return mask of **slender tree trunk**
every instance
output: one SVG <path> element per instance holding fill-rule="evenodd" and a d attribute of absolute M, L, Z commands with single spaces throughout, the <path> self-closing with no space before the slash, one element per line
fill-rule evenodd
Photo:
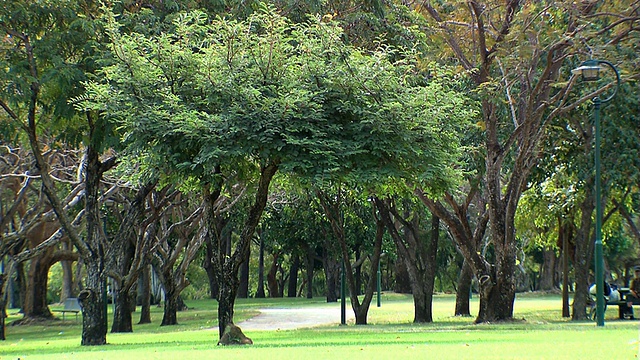
<path fill-rule="evenodd" d="M 264 235 L 262 231 L 260 234 L 259 256 L 258 277 L 258 282 L 257 287 L 256 298 L 265 298 L 264 275 L 264 254 L 265 250 L 264 239 L 263 237 Z"/>
<path fill-rule="evenodd" d="M 256 194 L 248 215 L 244 223 L 235 249 L 231 255 L 227 257 L 214 257 L 216 268 L 220 269 L 218 279 L 220 287 L 218 302 L 218 317 L 219 335 L 221 339 L 228 324 L 233 324 L 233 316 L 235 301 L 239 284 L 238 273 L 240 265 L 249 258 L 249 254 L 251 242 L 267 202 L 268 192 L 269 186 L 273 177 L 278 169 L 278 163 L 273 162 L 261 167 L 260 172 L 261 172 Z M 209 199 L 210 204 L 204 207 L 211 209 L 206 211 L 208 228 L 213 231 L 212 226 L 216 223 L 214 214 L 210 205 L 214 203 Z"/>
<path fill-rule="evenodd" d="M 307 254 L 305 257 L 306 279 L 306 299 L 313 299 L 313 288 L 314 268 L 315 260 L 314 255 L 316 255 L 311 252 L 311 248 L 307 249 Z"/>
<path fill-rule="evenodd" d="M 562 241 L 562 253 L 563 259 L 562 263 L 563 269 L 562 294 L 562 317 L 566 318 L 570 317 L 569 292 L 569 273 L 568 275 L 569 267 L 569 256 L 568 239 L 568 235 L 566 231 L 561 230 L 560 234 Z M 560 226 L 561 229 L 564 227 Z"/>
<path fill-rule="evenodd" d="M 145 265 L 142 270 L 139 281 L 139 302 L 141 306 L 140 317 L 138 324 L 144 324 L 151 323 L 151 273 L 151 265 Z"/>
<path fill-rule="evenodd" d="M 6 312 L 6 308 L 5 283 L 7 281 L 7 277 L 5 273 L 0 273 L 0 341 L 6 341 L 5 328 L 5 320 L 7 316 Z"/>
<path fill-rule="evenodd" d="M 456 302 L 455 309 L 455 316 L 470 316 L 470 308 L 471 284 L 473 276 L 473 272 L 471 267 L 468 262 L 464 259 L 462 266 L 461 271 L 458 277 L 457 282 Z"/>

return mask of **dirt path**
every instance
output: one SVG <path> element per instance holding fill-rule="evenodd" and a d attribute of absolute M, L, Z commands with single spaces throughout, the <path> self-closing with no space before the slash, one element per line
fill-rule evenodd
<path fill-rule="evenodd" d="M 237 325 L 243 330 L 289 330 L 333 324 L 339 324 L 341 320 L 340 309 L 337 305 L 335 308 L 311 308 L 289 309 L 272 308 L 260 309 L 260 314 Z M 353 312 L 347 309 L 347 322 L 354 319 Z"/>

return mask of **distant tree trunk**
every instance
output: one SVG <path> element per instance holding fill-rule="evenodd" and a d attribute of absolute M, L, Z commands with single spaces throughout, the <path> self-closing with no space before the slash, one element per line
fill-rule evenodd
<path fill-rule="evenodd" d="M 562 226 L 560 223 L 559 230 L 559 237 L 561 240 L 562 247 L 561 248 L 563 259 L 562 263 L 563 269 L 562 294 L 562 317 L 566 318 L 570 317 L 569 290 L 569 272 L 569 234 L 566 230 L 566 226 Z"/>
<path fill-rule="evenodd" d="M 556 257 L 555 250 L 547 248 L 543 250 L 543 263 L 541 267 L 540 278 L 538 285 L 537 290 L 548 291 L 555 289 L 554 282 L 556 264 Z"/>
<path fill-rule="evenodd" d="M 305 257 L 306 279 L 306 299 L 313 299 L 313 278 L 314 276 L 315 254 L 311 253 L 311 249 L 309 248 Z"/>
<path fill-rule="evenodd" d="M 258 282 L 257 287 L 256 298 L 265 298 L 264 275 L 264 257 L 265 247 L 264 240 L 263 236 L 265 235 L 261 231 L 260 236 L 259 256 L 258 277 Z"/>
<path fill-rule="evenodd" d="M 340 263 L 335 259 L 330 256 L 326 248 L 323 251 L 323 266 L 325 274 L 326 284 L 326 294 L 327 302 L 337 302 L 339 297 L 338 288 L 339 279 L 340 273 Z"/>
<path fill-rule="evenodd" d="M 241 265 L 240 270 L 240 282 L 237 296 L 240 298 L 249 298 L 249 259 L 248 257 L 247 260 Z"/>
<path fill-rule="evenodd" d="M 470 316 L 470 308 L 469 301 L 471 293 L 471 284 L 473 276 L 473 272 L 470 266 L 466 260 L 464 260 L 457 282 L 456 302 L 455 309 L 455 316 Z"/>
<path fill-rule="evenodd" d="M 25 319 L 32 318 L 52 318 L 53 315 L 49 309 L 47 303 L 48 275 L 49 270 L 52 265 L 51 260 L 51 253 L 55 250 L 52 248 L 41 256 L 31 259 L 29 270 L 29 280 L 27 283 L 27 294 L 23 308 Z"/>
<path fill-rule="evenodd" d="M 300 265 L 300 260 L 298 255 L 293 255 L 293 258 L 289 273 L 288 286 L 288 297 L 296 297 L 297 293 L 298 272 Z"/>
<path fill-rule="evenodd" d="M 151 323 L 151 281 L 151 265 L 147 265 L 143 267 L 140 277 L 138 286 L 139 296 L 139 304 L 141 305 L 140 318 L 138 324 L 144 324 Z"/>
<path fill-rule="evenodd" d="M 7 316 L 6 311 L 6 300 L 5 302 L 6 297 L 4 292 L 5 286 L 5 282 L 7 281 L 7 277 L 5 273 L 0 273 L 0 341 L 6 341 L 5 328 L 5 320 Z"/>
<path fill-rule="evenodd" d="M 269 298 L 275 298 L 280 296 L 280 293 L 278 285 L 277 277 L 277 273 L 279 265 L 278 262 L 280 253 L 275 251 L 272 255 L 272 263 L 269 271 L 267 275 L 267 282 L 269 294 Z"/>
<path fill-rule="evenodd" d="M 395 262 L 394 269 L 395 277 L 394 292 L 404 294 L 410 294 L 412 293 L 410 280 L 406 265 L 402 254 L 398 253 L 397 256 L 397 261 Z"/>
<path fill-rule="evenodd" d="M 354 276 L 356 293 L 358 295 L 360 295 L 362 290 L 362 265 L 363 264 L 359 263 L 354 267 L 355 272 Z M 354 251 L 355 259 L 357 260 L 361 258 L 361 255 L 360 246 L 356 246 L 355 253 Z"/>

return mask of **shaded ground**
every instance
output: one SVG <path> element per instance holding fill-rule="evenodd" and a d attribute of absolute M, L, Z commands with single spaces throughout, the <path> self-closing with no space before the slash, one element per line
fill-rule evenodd
<path fill-rule="evenodd" d="M 288 309 L 272 308 L 260 309 L 260 314 L 237 325 L 243 330 L 288 330 L 334 324 L 339 324 L 341 320 L 340 308 L 337 306 L 334 308 L 310 308 Z M 347 322 L 354 319 L 353 311 L 349 308 L 346 310 Z"/>

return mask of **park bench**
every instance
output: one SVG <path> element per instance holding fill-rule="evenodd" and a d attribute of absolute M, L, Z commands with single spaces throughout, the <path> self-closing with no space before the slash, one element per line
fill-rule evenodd
<path fill-rule="evenodd" d="M 606 304 L 608 306 L 618 306 L 618 313 L 619 319 L 623 320 L 630 317 L 632 314 L 629 312 L 626 300 L 626 295 L 630 292 L 629 288 L 617 288 L 620 295 L 620 299 L 615 301 L 607 299 Z M 589 310 L 588 314 L 590 318 L 594 319 L 595 313 L 595 299 L 593 299 L 592 304 L 590 304 L 591 309 Z M 633 300 L 633 305 L 640 305 L 640 299 Z"/>
<path fill-rule="evenodd" d="M 54 310 L 54 311 L 62 313 L 62 317 L 64 322 L 65 314 L 68 313 L 74 313 L 76 317 L 76 321 L 77 323 L 78 313 L 82 312 L 81 311 L 81 308 L 79 302 L 77 298 L 67 298 L 64 303 L 64 305 L 63 309 L 58 310 Z"/>

